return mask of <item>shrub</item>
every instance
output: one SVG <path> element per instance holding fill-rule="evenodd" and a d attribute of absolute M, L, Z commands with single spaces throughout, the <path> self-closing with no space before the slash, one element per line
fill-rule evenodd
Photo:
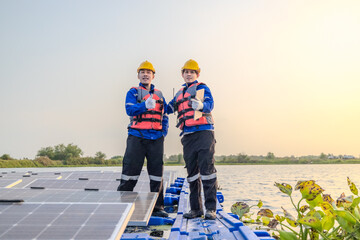
<path fill-rule="evenodd" d="M 48 157 L 46 156 L 42 156 L 37 158 L 33 161 L 43 166 L 47 167 L 48 166 L 52 166 L 57 164 Z"/>
<path fill-rule="evenodd" d="M 292 216 L 287 210 L 283 208 L 284 216 L 274 215 L 270 209 L 260 209 L 256 221 L 272 229 L 274 237 L 286 240 L 293 240 L 320 239 L 320 235 L 324 239 L 360 239 L 360 206 L 359 208 L 360 199 L 357 187 L 348 177 L 347 179 L 348 185 L 351 191 L 354 195 L 346 196 L 343 192 L 335 202 L 330 195 L 322 193 L 324 190 L 312 180 L 304 181 L 300 181 L 296 184 L 295 189 L 300 191 L 302 196 L 296 205 L 292 197 L 293 187 L 285 183 L 275 183 L 275 185 L 280 191 L 288 196 L 297 213 L 296 217 Z M 240 219 L 244 216 L 250 218 L 252 217 L 249 213 L 250 207 L 246 203 L 238 202 L 233 205 L 231 209 L 233 213 L 239 215 Z M 299 205 L 305 200 L 307 204 Z M 258 207 L 261 208 L 262 204 L 258 204 Z"/>
<path fill-rule="evenodd" d="M 12 160 L 12 159 L 9 154 L 3 154 L 0 158 L 0 159 L 7 160 Z"/>

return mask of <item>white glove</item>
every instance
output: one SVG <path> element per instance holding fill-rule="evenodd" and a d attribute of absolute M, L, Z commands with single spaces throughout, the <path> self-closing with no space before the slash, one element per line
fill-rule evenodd
<path fill-rule="evenodd" d="M 150 95 L 150 97 L 145 101 L 145 105 L 147 109 L 151 109 L 155 108 L 156 104 L 156 102 L 152 97 L 152 95 Z"/>
<path fill-rule="evenodd" d="M 203 109 L 203 104 L 200 100 L 196 99 L 191 99 L 191 103 L 192 107 L 194 110 L 198 110 L 198 111 Z"/>

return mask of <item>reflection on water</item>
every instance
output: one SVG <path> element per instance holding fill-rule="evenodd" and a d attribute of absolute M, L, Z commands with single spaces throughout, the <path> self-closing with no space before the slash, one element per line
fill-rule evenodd
<path fill-rule="evenodd" d="M 294 187 L 297 181 L 302 180 L 315 180 L 324 190 L 324 194 L 331 194 L 332 198 L 336 200 L 343 191 L 347 195 L 352 195 L 347 185 L 347 176 L 360 188 L 360 165 L 352 164 L 346 165 L 220 165 L 216 166 L 218 173 L 218 181 L 225 199 L 223 205 L 225 211 L 230 212 L 230 208 L 232 204 L 238 201 L 243 201 L 250 205 L 256 205 L 259 199 L 263 200 L 264 208 L 269 208 L 275 213 L 281 213 L 281 206 L 291 212 L 293 208 L 288 196 L 282 193 L 274 186 L 274 182 L 283 183 L 287 183 Z M 121 167 L 87 167 L 85 168 L 61 168 L 11 169 L 0 169 L 0 171 L 28 171 L 26 170 L 39 171 L 97 171 L 101 170 L 106 171 L 119 171 L 119 176 L 121 171 Z M 174 170 L 178 171 L 178 176 L 186 177 L 186 169 L 182 166 L 166 166 L 164 170 Z M 295 203 L 300 199 L 301 195 L 299 191 L 294 191 L 293 196 Z M 257 206 L 253 210 L 257 212 Z"/>
<path fill-rule="evenodd" d="M 347 165 L 239 165 L 233 166 L 225 165 L 217 166 L 218 174 L 218 181 L 225 199 L 224 206 L 225 211 L 230 212 L 230 208 L 232 204 L 238 201 L 244 201 L 251 205 L 256 205 L 260 198 L 263 202 L 265 208 L 269 208 L 276 213 L 281 213 L 281 206 L 288 210 L 293 210 L 289 197 L 281 192 L 274 186 L 274 182 L 283 183 L 287 183 L 294 187 L 298 180 L 315 180 L 324 190 L 324 194 L 331 194 L 332 198 L 336 200 L 343 191 L 347 195 L 352 195 L 347 184 L 347 176 L 360 188 L 360 176 L 359 178 L 360 165 L 352 164 Z M 300 191 L 293 191 L 294 202 L 297 203 L 301 196 Z M 259 210 L 255 206 L 254 211 Z M 303 204 L 307 204 L 304 200 Z"/>

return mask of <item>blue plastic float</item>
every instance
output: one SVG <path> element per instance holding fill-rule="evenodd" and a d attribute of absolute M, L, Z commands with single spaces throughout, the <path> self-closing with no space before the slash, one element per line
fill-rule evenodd
<path fill-rule="evenodd" d="M 170 206 L 177 205 L 178 207 L 176 218 L 171 218 L 151 217 L 148 225 L 157 225 L 172 224 L 169 240 L 218 240 L 222 239 L 231 240 L 275 240 L 268 232 L 257 230 L 253 231 L 242 223 L 235 214 L 224 212 L 220 203 L 224 203 L 224 198 L 221 192 L 217 192 L 217 216 L 216 220 L 205 220 L 201 218 L 189 219 L 183 218 L 183 214 L 189 211 L 189 186 L 187 181 L 183 178 L 177 178 L 174 183 L 169 186 L 166 190 L 164 201 L 165 206 Z M 121 239 L 126 240 L 156 240 L 145 233 L 124 233 Z"/>

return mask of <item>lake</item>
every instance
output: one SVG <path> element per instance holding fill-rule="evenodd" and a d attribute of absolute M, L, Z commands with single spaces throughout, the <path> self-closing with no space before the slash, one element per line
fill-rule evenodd
<path fill-rule="evenodd" d="M 264 208 L 269 208 L 275 213 L 282 213 L 281 206 L 294 214 L 294 211 L 288 196 L 282 193 L 274 186 L 274 182 L 283 183 L 287 183 L 294 187 L 298 180 L 314 180 L 325 190 L 324 193 L 330 194 L 335 201 L 343 191 L 347 196 L 352 194 L 349 189 L 347 183 L 347 176 L 360 188 L 360 165 L 353 164 L 325 165 L 308 165 L 217 165 L 218 179 L 220 190 L 223 193 L 225 200 L 223 204 L 225 211 L 230 212 L 230 208 L 232 204 L 238 201 L 243 201 L 250 205 L 256 205 L 259 199 L 263 200 Z M 14 170 L 19 172 L 28 170 L 37 171 L 71 171 L 78 170 L 83 171 L 96 170 L 121 171 L 121 167 L 86 167 L 82 168 L 50 168 L 22 169 L 0 169 L 0 171 L 9 171 Z M 181 166 L 166 166 L 164 170 L 178 170 L 179 176 L 186 177 L 186 169 Z M 299 191 L 294 191 L 293 196 L 295 203 L 300 199 L 301 195 Z M 254 207 L 254 212 L 257 212 L 258 208 Z"/>

